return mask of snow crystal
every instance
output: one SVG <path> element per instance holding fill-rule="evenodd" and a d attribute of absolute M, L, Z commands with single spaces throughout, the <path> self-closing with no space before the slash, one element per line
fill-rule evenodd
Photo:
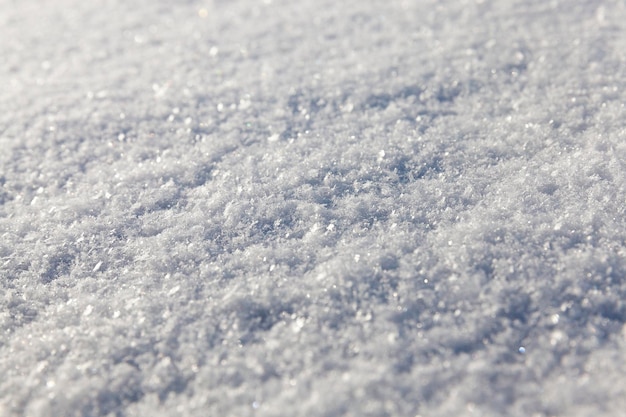
<path fill-rule="evenodd" d="M 3 85 L 0 102 L 0 416 L 207 416 L 479 415 L 542 416 L 620 415 L 626 407 L 626 259 L 624 135 L 626 7 L 618 1 L 579 2 L 511 1 L 373 1 L 361 2 L 250 0 L 202 2 L 91 2 L 34 0 L 29 2 L 0 2 L 0 75 Z"/>

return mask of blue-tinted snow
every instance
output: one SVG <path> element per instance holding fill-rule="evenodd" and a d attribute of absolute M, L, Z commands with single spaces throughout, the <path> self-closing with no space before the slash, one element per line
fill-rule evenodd
<path fill-rule="evenodd" d="M 0 416 L 460 416 L 564 416 L 619 415 L 626 410 L 626 204 L 626 114 L 626 9 L 622 1 L 372 1 L 356 2 L 267 0 L 54 2 L 0 0 Z"/>

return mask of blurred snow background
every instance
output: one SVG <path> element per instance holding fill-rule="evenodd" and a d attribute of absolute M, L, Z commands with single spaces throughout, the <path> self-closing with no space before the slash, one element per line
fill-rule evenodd
<path fill-rule="evenodd" d="M 146 1 L 0 0 L 0 416 L 8 416 L 564 416 L 623 415 L 626 405 L 626 142 L 626 7 L 622 1 L 280 0 Z"/>

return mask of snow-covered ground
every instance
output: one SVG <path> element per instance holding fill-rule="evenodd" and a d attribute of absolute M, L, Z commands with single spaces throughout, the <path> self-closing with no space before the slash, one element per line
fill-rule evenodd
<path fill-rule="evenodd" d="M 626 414 L 626 8 L 622 1 L 284 0 L 133 0 L 0 0 L 0 416 L 326 416 L 618 416 Z"/>

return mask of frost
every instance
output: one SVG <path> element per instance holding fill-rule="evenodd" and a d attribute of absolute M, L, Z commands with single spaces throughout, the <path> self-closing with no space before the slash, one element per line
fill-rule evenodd
<path fill-rule="evenodd" d="M 623 56 L 626 10 L 620 2 L 376 1 L 354 2 L 313 1 L 103 2 L 0 2 L 2 92 L 0 108 L 0 416 L 167 416 L 172 415 L 421 416 L 552 416 L 621 415 L 626 407 L 626 269 L 624 105 L 626 76 Z"/>

